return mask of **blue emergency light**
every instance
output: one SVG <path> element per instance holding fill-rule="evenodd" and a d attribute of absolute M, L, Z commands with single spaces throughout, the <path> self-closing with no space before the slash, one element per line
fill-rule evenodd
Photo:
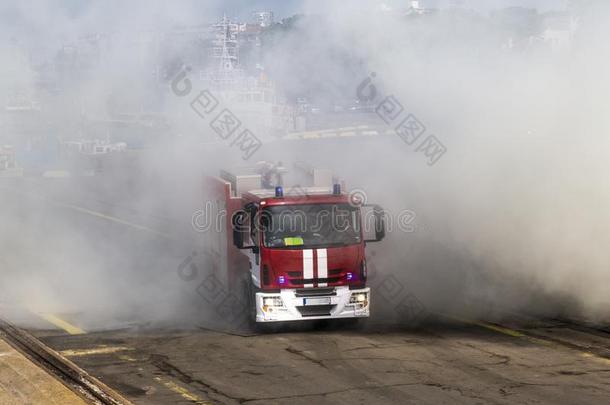
<path fill-rule="evenodd" d="M 276 188 L 275 186 L 275 197 L 283 197 L 283 188 L 281 186 L 277 186 Z"/>
<path fill-rule="evenodd" d="M 348 281 L 351 280 L 352 280 L 353 276 L 354 275 L 350 272 L 348 272 L 346 276 L 346 277 Z"/>
<path fill-rule="evenodd" d="M 333 194 L 336 195 L 340 195 L 341 193 L 341 185 L 339 184 L 333 184 Z"/>
<path fill-rule="evenodd" d="M 285 282 L 285 277 L 282 275 L 281 274 L 278 278 L 279 285 L 280 284 L 284 284 Z"/>

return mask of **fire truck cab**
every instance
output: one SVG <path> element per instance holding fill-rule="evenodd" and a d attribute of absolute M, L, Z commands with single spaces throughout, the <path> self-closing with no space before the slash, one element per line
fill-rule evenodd
<path fill-rule="evenodd" d="M 380 241 L 385 235 L 383 212 L 379 206 L 370 206 L 370 216 L 363 217 L 363 207 L 341 191 L 341 186 L 333 181 L 329 171 L 312 169 L 313 187 L 282 187 L 280 175 L 273 185 L 269 173 L 252 173 L 239 175 L 225 172 L 211 180 L 221 207 L 226 210 L 225 224 L 227 228 L 225 249 L 226 259 L 223 265 L 228 273 L 227 285 L 238 285 L 242 280 L 251 322 L 263 323 L 317 319 L 366 318 L 370 315 L 371 292 L 367 285 L 367 269 L 365 255 L 366 242 Z M 374 236 L 366 241 L 364 229 L 367 223 L 374 225 Z"/>

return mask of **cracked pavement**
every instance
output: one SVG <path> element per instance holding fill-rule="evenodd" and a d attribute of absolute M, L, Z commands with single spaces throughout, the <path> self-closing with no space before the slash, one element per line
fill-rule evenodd
<path fill-rule="evenodd" d="M 56 350 L 87 350 L 98 347 L 119 346 L 131 349 L 127 351 L 102 351 L 71 358 L 79 365 L 138 404 L 194 403 L 247 404 L 354 404 L 365 403 L 386 404 L 407 403 L 452 404 L 469 403 L 501 404 L 518 403 L 528 404 L 563 403 L 594 404 L 605 403 L 610 393 L 610 360 L 587 352 L 588 339 L 574 343 L 572 330 L 558 327 L 553 339 L 536 342 L 504 335 L 472 325 L 440 319 L 432 319 L 414 329 L 378 326 L 363 330 L 347 330 L 337 327 L 315 328 L 264 335 L 242 336 L 207 330 L 166 331 L 139 329 L 71 336 L 42 331 L 36 332 L 41 339 Z M 200 400 L 188 400 L 158 382 L 160 378 L 170 380 Z M 598 345 L 610 346 L 610 337 L 600 333 L 593 336 Z M 573 340 L 561 345 L 563 335 Z"/>

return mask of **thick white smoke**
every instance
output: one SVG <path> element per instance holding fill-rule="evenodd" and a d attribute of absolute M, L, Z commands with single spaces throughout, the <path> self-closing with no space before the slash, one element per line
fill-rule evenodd
<path fill-rule="evenodd" d="M 301 160 L 332 169 L 352 186 L 366 190 L 370 201 L 380 203 L 394 216 L 406 208 L 417 212 L 415 233 L 392 232 L 383 243 L 369 246 L 376 268 L 384 274 L 397 274 L 405 285 L 429 310 L 471 310 L 482 302 L 517 311 L 608 316 L 610 273 L 604 247 L 609 242 L 608 141 L 609 117 L 605 97 L 610 87 L 610 56 L 606 47 L 608 11 L 601 3 L 591 3 L 573 11 L 579 23 L 571 48 L 555 53 L 541 45 L 506 46 L 511 35 L 498 20 L 478 10 L 458 9 L 419 18 L 403 18 L 393 3 L 357 2 L 347 8 L 344 2 L 306 2 L 294 10 L 307 14 L 290 29 L 266 38 L 263 59 L 266 71 L 288 98 L 305 93 L 322 106 L 356 99 L 356 87 L 373 71 L 380 98 L 391 94 L 448 148 L 438 163 L 429 167 L 424 156 L 395 136 L 363 145 L 352 139 L 311 147 L 268 140 L 257 158 L 289 162 Z M 11 295 L 52 311 L 138 315 L 146 319 L 171 319 L 195 317 L 202 300 L 185 298 L 184 291 L 193 293 L 176 274 L 176 266 L 190 253 L 198 235 L 188 235 L 182 248 L 127 231 L 121 241 L 113 240 L 118 224 L 93 225 L 93 219 L 58 217 L 52 207 L 31 195 L 11 193 L 12 183 L 4 182 L 2 192 L 12 195 L 2 215 L 2 285 Z M 175 234 L 190 234 L 191 213 L 202 205 L 201 176 L 244 163 L 231 147 L 204 143 L 219 140 L 195 119 L 187 104 L 169 94 L 151 91 L 151 68 L 160 57 L 179 60 L 184 51 L 178 43 L 163 50 L 141 47 L 139 53 L 119 40 L 108 49 L 108 65 L 68 80 L 65 94 L 49 97 L 41 115 L 57 132 L 73 132 L 82 115 L 107 119 L 111 99 L 115 108 L 136 109 L 146 100 L 158 98 L 173 124 L 171 136 L 137 157 L 129 170 L 118 169 L 97 179 L 46 183 L 43 191 L 53 200 L 85 206 L 137 224 L 143 224 Z M 34 93 L 35 80 L 27 50 L 38 49 L 48 57 L 76 37 L 97 32 L 139 32 L 213 21 L 220 7 L 216 2 L 164 2 L 93 2 L 67 8 L 41 2 L 24 2 L 4 8 L 5 38 L 16 38 L 0 43 L 0 88 L 8 95 L 16 86 Z M 372 115 L 381 128 L 384 122 Z"/>

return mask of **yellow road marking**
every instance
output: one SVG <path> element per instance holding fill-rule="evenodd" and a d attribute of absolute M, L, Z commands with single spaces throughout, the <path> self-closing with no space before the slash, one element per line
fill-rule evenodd
<path fill-rule="evenodd" d="M 201 405 L 213 405 L 213 403 L 209 401 L 203 399 L 199 397 L 195 394 L 180 386 L 171 381 L 166 381 L 158 377 L 153 378 L 159 382 L 172 391 L 178 394 L 188 401 Z"/>
<path fill-rule="evenodd" d="M 301 138 L 296 133 L 292 133 L 287 135 L 280 139 L 283 140 L 297 140 Z"/>
<path fill-rule="evenodd" d="M 361 125 L 359 126 L 343 127 L 331 129 L 322 130 L 322 132 L 339 132 L 355 130 L 364 128 L 368 128 L 369 127 L 365 125 Z"/>
<path fill-rule="evenodd" d="M 526 335 L 520 332 L 507 328 L 492 324 L 484 322 L 480 322 L 476 321 L 478 322 L 471 322 L 471 323 L 480 327 L 484 328 L 500 333 L 513 337 L 526 337 Z"/>
<path fill-rule="evenodd" d="M 315 131 L 311 131 L 297 132 L 300 134 L 318 133 L 321 134 L 335 133 L 354 130 L 361 128 L 359 127 L 342 127 L 340 128 L 333 128 L 323 129 Z"/>
<path fill-rule="evenodd" d="M 477 326 L 503 334 L 509 336 L 527 340 L 533 343 L 556 348 L 570 349 L 578 352 L 582 357 L 599 361 L 607 365 L 610 365 L 610 359 L 595 354 L 587 351 L 584 351 L 555 342 L 531 336 L 516 330 L 486 322 L 476 321 L 472 321 L 448 315 L 442 314 L 444 317 L 468 324 Z"/>
<path fill-rule="evenodd" d="M 549 342 L 529 336 L 523 333 L 509 328 L 486 322 L 470 320 L 445 314 L 440 315 L 458 322 L 476 326 L 486 329 L 509 336 L 513 337 L 526 339 L 536 343 L 548 345 Z"/>
<path fill-rule="evenodd" d="M 310 139 L 319 138 L 320 135 L 317 133 L 314 133 L 310 134 L 305 134 L 303 135 L 303 139 Z"/>
<path fill-rule="evenodd" d="M 283 140 L 297 140 L 312 139 L 327 138 L 342 137 L 365 136 L 377 136 L 382 134 L 377 130 L 373 129 L 366 125 L 359 125 L 361 126 L 329 129 L 315 131 L 299 132 L 291 133 L 280 139 Z M 395 134 L 395 132 L 391 130 L 386 130 L 383 134 Z"/>
<path fill-rule="evenodd" d="M 580 354 L 586 358 L 590 358 L 595 359 L 604 363 L 607 365 L 610 365 L 610 359 L 595 355 L 595 354 L 588 352 L 584 352 Z"/>
<path fill-rule="evenodd" d="M 34 313 L 55 326 L 65 331 L 71 335 L 75 335 L 86 334 L 84 330 L 75 326 L 64 320 L 54 315 L 50 314 L 37 312 L 33 311 Z"/>
<path fill-rule="evenodd" d="M 71 350 L 64 350 L 59 353 L 67 357 L 74 357 L 94 355 L 101 354 L 110 354 L 119 352 L 124 351 L 134 350 L 134 348 L 124 347 L 100 347 L 91 349 Z"/>
<path fill-rule="evenodd" d="M 370 127 L 366 125 L 362 125 L 358 126 L 325 129 L 314 131 L 304 131 L 291 133 L 280 139 L 284 140 L 305 139 L 327 138 L 336 137 L 345 137 L 361 135 L 378 135 L 377 130 L 370 130 Z"/>

